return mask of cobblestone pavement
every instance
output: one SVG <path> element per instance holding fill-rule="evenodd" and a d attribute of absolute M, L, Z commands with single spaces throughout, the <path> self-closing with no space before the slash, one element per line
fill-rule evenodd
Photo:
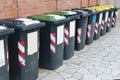
<path fill-rule="evenodd" d="M 117 24 L 116 28 L 112 28 L 112 31 L 108 33 L 104 36 L 103 36 L 98 40 L 94 41 L 94 43 L 90 45 L 85 47 L 86 48 L 81 51 L 75 51 L 75 55 L 70 59 L 65 61 L 64 62 L 63 66 L 62 66 L 56 70 L 52 71 L 41 69 L 39 71 L 39 76 L 38 80 L 111 80 L 118 79 L 120 80 L 120 19 L 117 23 Z"/>

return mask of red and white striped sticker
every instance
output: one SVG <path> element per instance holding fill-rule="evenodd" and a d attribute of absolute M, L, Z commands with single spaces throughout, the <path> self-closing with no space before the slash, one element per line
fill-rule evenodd
<path fill-rule="evenodd" d="M 77 44 L 80 44 L 81 42 L 81 36 L 82 30 L 83 29 L 79 28 L 77 30 Z"/>
<path fill-rule="evenodd" d="M 19 41 L 18 44 L 18 53 L 19 65 L 20 66 L 22 67 L 25 66 L 25 42 L 23 41 Z"/>
<path fill-rule="evenodd" d="M 107 27 L 110 27 L 110 17 L 108 17 L 107 23 Z"/>
<path fill-rule="evenodd" d="M 8 47 L 7 45 L 6 49 L 7 61 L 7 66 L 9 72 L 9 52 Z"/>
<path fill-rule="evenodd" d="M 112 25 L 115 26 L 115 18 L 113 16 L 112 21 Z"/>
<path fill-rule="evenodd" d="M 50 53 L 53 54 L 57 51 L 55 51 L 56 47 L 56 33 L 52 32 L 51 34 L 50 32 Z"/>
<path fill-rule="evenodd" d="M 98 32 L 98 23 L 96 21 L 95 28 L 95 34 L 99 33 Z"/>
<path fill-rule="evenodd" d="M 90 38 L 91 37 L 90 32 L 91 34 L 91 24 L 89 24 L 87 28 L 87 38 Z"/>
<path fill-rule="evenodd" d="M 69 28 L 67 26 L 64 30 L 64 45 L 67 46 L 69 45 L 69 41 L 68 43 L 69 39 Z"/>
<path fill-rule="evenodd" d="M 104 20 L 102 20 L 101 26 L 101 30 L 105 29 L 104 28 Z"/>

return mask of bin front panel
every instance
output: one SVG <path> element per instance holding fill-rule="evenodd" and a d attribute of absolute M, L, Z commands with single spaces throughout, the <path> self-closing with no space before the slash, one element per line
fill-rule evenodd
<path fill-rule="evenodd" d="M 109 12 L 107 11 L 105 14 L 105 21 L 106 23 L 109 15 Z"/>
<path fill-rule="evenodd" d="M 4 44 L 4 40 L 0 40 L 0 67 L 5 66 L 5 52 L 4 48 L 5 48 Z"/>
<path fill-rule="evenodd" d="M 32 55 L 38 51 L 38 32 L 36 30 L 35 32 L 29 33 L 27 35 L 27 44 L 28 50 L 27 48 L 28 55 Z"/>
<path fill-rule="evenodd" d="M 115 15 L 117 16 L 118 15 L 118 11 L 115 11 Z"/>
<path fill-rule="evenodd" d="M 9 80 L 9 65 L 8 61 L 9 63 L 8 56 L 7 46 L 8 48 L 7 44 L 8 46 L 7 41 L 7 37 L 5 36 L 1 36 L 0 39 L 0 79 L 3 80 Z"/>
<path fill-rule="evenodd" d="M 113 17 L 114 13 L 114 11 L 112 11 L 111 17 Z"/>
<path fill-rule="evenodd" d="M 101 24 L 103 15 L 103 13 L 100 13 L 99 18 L 99 24 Z"/>
<path fill-rule="evenodd" d="M 61 44 L 62 42 L 63 44 L 64 36 L 64 25 L 60 25 L 62 26 L 57 27 L 57 45 Z M 66 33 L 67 35 L 67 30 Z"/>
<path fill-rule="evenodd" d="M 74 37 L 75 35 L 75 25 L 76 21 L 74 20 L 75 21 L 71 21 L 70 24 L 70 33 L 69 37 Z"/>
<path fill-rule="evenodd" d="M 95 14 L 92 18 L 93 22 L 96 22 L 96 16 Z"/>
<path fill-rule="evenodd" d="M 37 47 L 38 43 L 39 42 L 35 42 L 38 41 L 38 30 L 37 32 L 35 28 L 35 31 L 33 28 L 32 30 L 26 31 L 16 31 L 15 34 L 14 34 L 9 37 L 9 41 L 10 55 L 10 64 L 11 62 L 10 67 L 11 71 L 10 72 L 10 79 L 13 80 L 21 79 L 24 80 L 35 80 L 37 78 L 38 74 L 38 45 Z M 35 49 L 32 49 L 33 48 Z"/>

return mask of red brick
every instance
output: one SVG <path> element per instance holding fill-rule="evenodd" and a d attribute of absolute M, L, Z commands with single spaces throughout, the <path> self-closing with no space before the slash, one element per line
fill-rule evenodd
<path fill-rule="evenodd" d="M 88 0 L 82 0 L 82 4 L 81 2 L 82 6 L 80 7 L 87 7 L 88 5 Z"/>
<path fill-rule="evenodd" d="M 97 4 L 97 0 L 89 0 L 89 4 L 87 5 L 92 6 L 96 6 Z"/>
<path fill-rule="evenodd" d="M 81 1 L 79 0 L 58 0 L 57 3 L 58 4 L 57 7 L 58 10 L 70 9 L 75 8 L 80 8 L 81 5 Z"/>

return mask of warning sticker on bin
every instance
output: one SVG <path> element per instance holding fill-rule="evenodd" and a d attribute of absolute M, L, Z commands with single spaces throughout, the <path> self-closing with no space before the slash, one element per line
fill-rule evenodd
<path fill-rule="evenodd" d="M 36 31 L 37 32 L 28 33 L 27 36 L 28 41 L 27 39 L 28 45 L 27 44 L 28 47 L 28 55 L 32 55 L 36 52 L 38 51 L 38 32 Z"/>
<path fill-rule="evenodd" d="M 103 13 L 100 13 L 99 18 L 99 24 L 101 24 L 103 15 Z"/>
<path fill-rule="evenodd" d="M 0 40 L 0 67 L 4 66 L 5 64 L 5 57 L 4 44 L 4 40 Z"/>
<path fill-rule="evenodd" d="M 68 37 L 72 37 L 75 36 L 75 21 L 71 21 L 70 24 L 70 36 Z"/>
<path fill-rule="evenodd" d="M 62 26 L 57 27 L 57 45 L 61 44 L 62 42 L 63 44 L 64 34 L 64 25 L 60 25 Z"/>

